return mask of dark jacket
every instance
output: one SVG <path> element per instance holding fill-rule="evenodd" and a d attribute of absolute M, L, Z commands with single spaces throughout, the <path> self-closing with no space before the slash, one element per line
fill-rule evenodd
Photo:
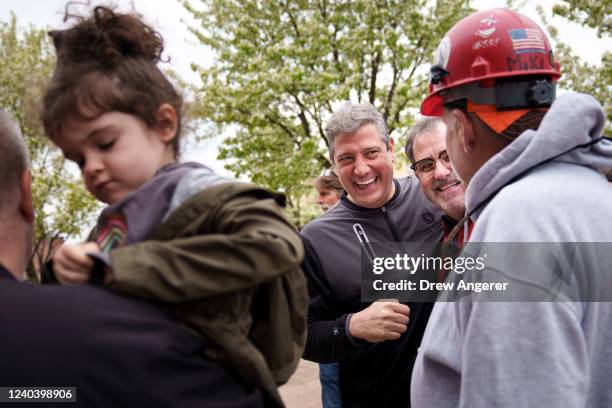
<path fill-rule="evenodd" d="M 428 202 L 423 194 L 417 180 L 411 177 L 395 181 L 396 193 L 385 206 L 375 209 L 362 208 L 343 197 L 339 204 L 307 225 L 302 231 L 306 254 L 303 266 L 308 278 L 310 297 L 310 304 L 308 316 L 308 336 L 304 358 L 319 362 L 340 361 L 340 386 L 343 407 L 410 407 L 410 397 L 408 386 L 415 357 L 432 307 L 431 303 L 410 303 L 410 319 L 407 332 L 398 340 L 379 343 L 370 343 L 350 338 L 346 331 L 346 321 L 350 314 L 363 310 L 370 304 L 361 302 L 361 249 L 367 242 L 414 241 L 439 241 L 442 236 L 441 212 Z"/>
<path fill-rule="evenodd" d="M 39 286 L 16 282 L 0 265 L 0 383 L 4 386 L 64 386 L 76 387 L 76 403 L 68 403 L 72 407 L 226 407 L 264 407 L 262 393 L 254 387 L 244 384 L 221 365 L 204 357 L 202 342 L 175 320 L 170 313 L 150 303 L 130 298 L 88 285 L 76 287 L 58 286 Z M 30 406 L 54 406 L 65 407 L 66 403 L 34 403 Z M 29 406 L 21 402 L 18 406 Z"/>

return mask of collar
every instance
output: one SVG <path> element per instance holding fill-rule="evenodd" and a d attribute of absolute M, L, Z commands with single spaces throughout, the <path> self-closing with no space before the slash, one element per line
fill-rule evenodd
<path fill-rule="evenodd" d="M 382 206 L 377 208 L 368 208 L 360 206 L 348 199 L 348 195 L 346 191 L 345 191 L 341 198 L 341 203 L 346 207 L 353 210 L 360 211 L 366 211 L 379 210 Z M 388 206 L 396 200 L 400 193 L 401 188 L 400 184 L 398 180 L 394 178 L 393 182 L 395 186 L 395 190 L 394 194 L 391 199 L 386 202 L 383 206 Z"/>
<path fill-rule="evenodd" d="M 0 263 L 0 279 L 5 279 L 16 280 L 14 276 L 3 266 Z"/>
<path fill-rule="evenodd" d="M 130 193 L 121 200 L 105 208 L 98 218 L 98 222 L 90 238 L 101 247 L 102 252 L 106 253 L 120 245 L 132 244 L 143 240 L 163 219 L 168 210 L 177 185 L 184 175 L 195 169 L 207 168 L 199 163 L 191 162 L 185 163 L 172 163 L 159 170 L 152 179 Z"/>
<path fill-rule="evenodd" d="M 458 221 L 445 214 L 441 217 L 442 221 L 444 230 L 444 235 L 445 237 L 449 235 L 452 229 L 456 226 Z"/>
<path fill-rule="evenodd" d="M 182 168 L 187 168 L 191 169 L 202 168 L 207 167 L 197 162 L 175 162 L 166 165 L 160 169 L 156 172 L 155 176 L 165 173 L 173 172 L 174 170 Z"/>
<path fill-rule="evenodd" d="M 470 237 L 475 224 L 473 220 L 466 215 L 461 220 L 457 221 L 445 215 L 442 219 L 444 227 L 444 235 L 442 241 L 446 243 L 449 242 L 453 244 L 458 248 L 461 249 Z M 465 231 L 465 224 L 467 221 L 467 231 Z"/>

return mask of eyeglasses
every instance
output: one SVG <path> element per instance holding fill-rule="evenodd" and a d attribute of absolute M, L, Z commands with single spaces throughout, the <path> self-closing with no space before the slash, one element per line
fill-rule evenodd
<path fill-rule="evenodd" d="M 432 175 L 436 167 L 435 159 L 431 158 L 424 158 L 411 165 L 410 168 L 420 177 L 428 177 Z M 450 160 L 447 152 L 448 151 L 444 150 L 439 153 L 438 160 L 446 166 L 448 167 L 450 164 Z"/>

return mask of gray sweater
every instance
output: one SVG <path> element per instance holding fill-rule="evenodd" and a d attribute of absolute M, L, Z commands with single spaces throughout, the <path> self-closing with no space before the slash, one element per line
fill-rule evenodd
<path fill-rule="evenodd" d="M 453 303 L 437 302 L 434 308 L 414 368 L 411 386 L 413 408 L 478 407 L 612 407 L 612 303 L 597 302 L 481 302 L 466 299 Z M 466 205 L 468 212 L 474 211 L 475 226 L 469 242 L 612 242 L 612 190 L 597 169 L 612 167 L 612 141 L 604 139 L 593 145 L 576 149 L 551 161 L 546 160 L 600 137 L 606 119 L 598 103 L 590 96 L 571 93 L 557 99 L 545 117 L 538 131 L 527 131 L 487 162 L 473 177 L 466 192 Z M 593 288 L 608 288 L 612 274 L 612 255 L 595 257 L 584 252 L 565 256 L 573 259 L 559 259 L 559 265 L 580 265 L 573 276 L 588 281 Z M 514 268 L 506 272 L 529 283 L 528 257 L 514 259 Z M 513 179 L 526 171 L 517 181 Z M 500 191 L 487 201 L 501 187 Z"/>

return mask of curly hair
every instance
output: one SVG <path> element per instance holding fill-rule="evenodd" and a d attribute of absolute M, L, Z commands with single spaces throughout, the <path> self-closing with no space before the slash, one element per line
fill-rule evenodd
<path fill-rule="evenodd" d="M 157 125 L 156 113 L 162 104 L 167 103 L 176 110 L 179 123 L 176 137 L 172 140 L 175 157 L 177 155 L 181 124 L 182 98 L 157 65 L 163 51 L 163 39 L 161 35 L 141 20 L 141 16 L 134 14 L 121 14 L 108 7 L 97 6 L 90 17 L 66 15 L 65 19 L 73 18 L 78 21 L 69 29 L 49 31 L 56 50 L 57 62 L 53 75 L 47 86 L 43 99 L 42 120 L 46 134 L 52 138 L 61 131 L 62 124 L 68 119 L 91 120 L 107 112 L 114 111 L 135 115 L 146 123 L 150 129 Z"/>

